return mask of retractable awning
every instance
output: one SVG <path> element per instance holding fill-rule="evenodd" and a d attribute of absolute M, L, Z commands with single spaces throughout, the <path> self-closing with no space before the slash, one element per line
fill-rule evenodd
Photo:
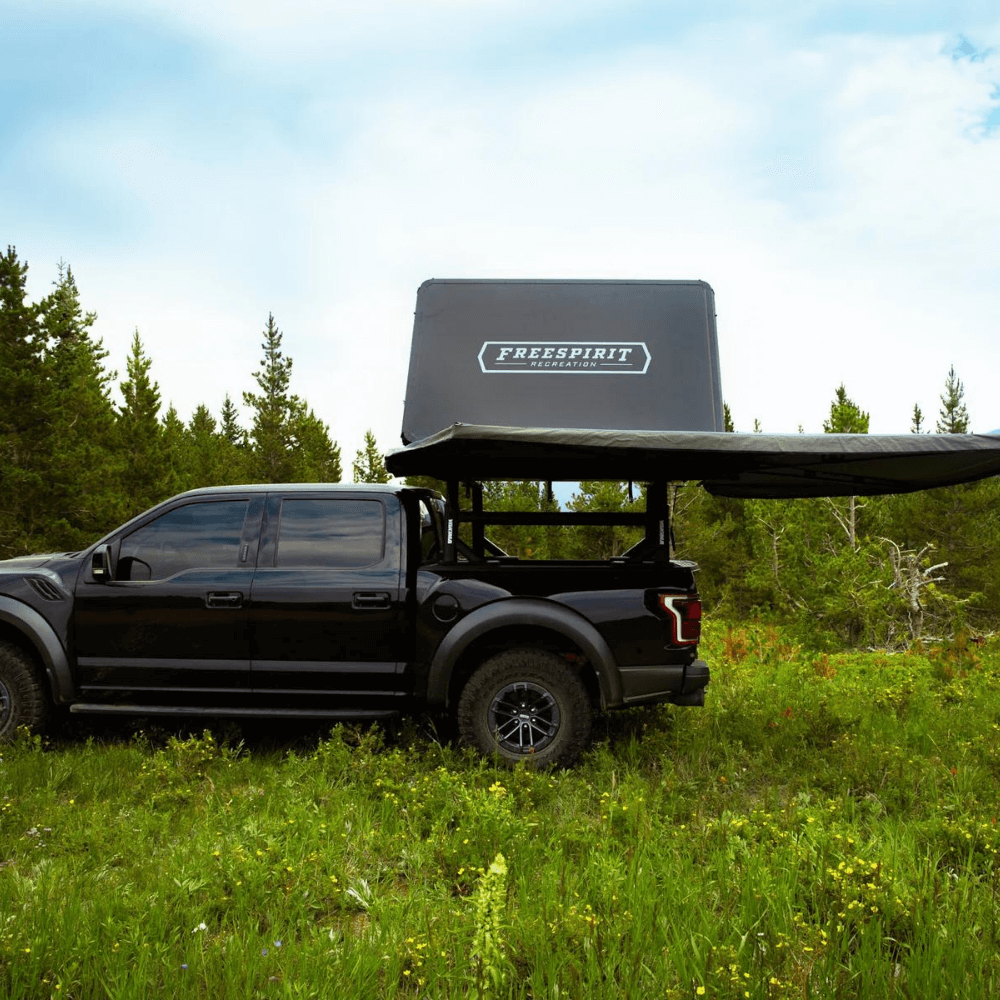
<path fill-rule="evenodd" d="M 1000 474 L 1000 435 L 955 435 L 751 434 L 687 431 L 623 431 L 584 429 L 502 427 L 456 423 L 430 436 L 389 453 L 385 466 L 394 476 L 424 475 L 446 480 L 477 481 L 512 479 L 559 481 L 602 480 L 663 481 L 700 480 L 713 495 L 749 498 L 781 498 L 902 493 L 977 480 Z"/>

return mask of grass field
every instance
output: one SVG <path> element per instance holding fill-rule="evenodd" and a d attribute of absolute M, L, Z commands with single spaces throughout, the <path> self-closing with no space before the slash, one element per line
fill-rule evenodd
<path fill-rule="evenodd" d="M 711 631 L 703 648 L 714 673 L 705 709 L 654 708 L 602 719 L 595 746 L 572 772 L 505 771 L 436 741 L 424 725 L 264 738 L 221 729 L 192 736 L 106 729 L 51 743 L 27 736 L 0 749 L 0 996 L 15 998 L 284 997 L 752 997 L 989 997 L 1000 992 L 1000 651 L 959 644 L 918 654 L 805 655 L 768 627 Z"/>

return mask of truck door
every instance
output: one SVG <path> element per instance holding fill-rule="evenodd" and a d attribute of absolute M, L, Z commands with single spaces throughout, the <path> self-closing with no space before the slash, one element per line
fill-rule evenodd
<path fill-rule="evenodd" d="M 264 497 L 233 496 L 194 499 L 177 505 L 125 532 L 111 544 L 116 557 L 114 579 L 98 583 L 86 572 L 78 582 L 74 610 L 74 629 L 80 691 L 91 701 L 124 697 L 146 703 L 205 704 L 205 695 L 214 693 L 227 703 L 226 693 L 249 691 L 250 651 L 247 608 Z"/>
<path fill-rule="evenodd" d="M 251 590 L 251 682 L 255 697 L 273 707 L 302 705 L 314 708 L 376 707 L 400 694 L 406 641 L 401 574 L 401 510 L 398 498 L 388 493 L 270 493 L 267 500 L 258 563 Z"/>

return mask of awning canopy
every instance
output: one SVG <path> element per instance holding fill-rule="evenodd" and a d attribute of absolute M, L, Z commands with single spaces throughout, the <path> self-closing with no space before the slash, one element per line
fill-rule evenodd
<path fill-rule="evenodd" d="M 905 435 L 805 434 L 752 434 L 685 431 L 628 431 L 488 426 L 458 423 L 387 455 L 386 467 L 394 476 L 423 475 L 445 480 L 476 481 L 517 479 L 555 481 L 605 480 L 660 481 L 700 480 L 713 495 L 750 498 L 779 498 L 902 493 L 977 480 L 1000 474 L 1000 435 L 909 434 Z"/>

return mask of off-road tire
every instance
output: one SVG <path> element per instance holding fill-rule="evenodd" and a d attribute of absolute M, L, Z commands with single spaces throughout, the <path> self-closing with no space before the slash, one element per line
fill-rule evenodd
<path fill-rule="evenodd" d="M 0 639 L 0 743 L 11 740 L 19 727 L 24 726 L 35 733 L 41 731 L 48 719 L 50 706 L 40 677 L 32 660 L 24 651 L 14 644 Z"/>
<path fill-rule="evenodd" d="M 508 764 L 526 762 L 533 767 L 570 766 L 586 746 L 590 732 L 593 709 L 585 687 L 573 669 L 556 654 L 540 649 L 514 649 L 492 656 L 472 675 L 460 696 L 457 717 L 461 743 L 489 756 L 495 755 Z"/>

